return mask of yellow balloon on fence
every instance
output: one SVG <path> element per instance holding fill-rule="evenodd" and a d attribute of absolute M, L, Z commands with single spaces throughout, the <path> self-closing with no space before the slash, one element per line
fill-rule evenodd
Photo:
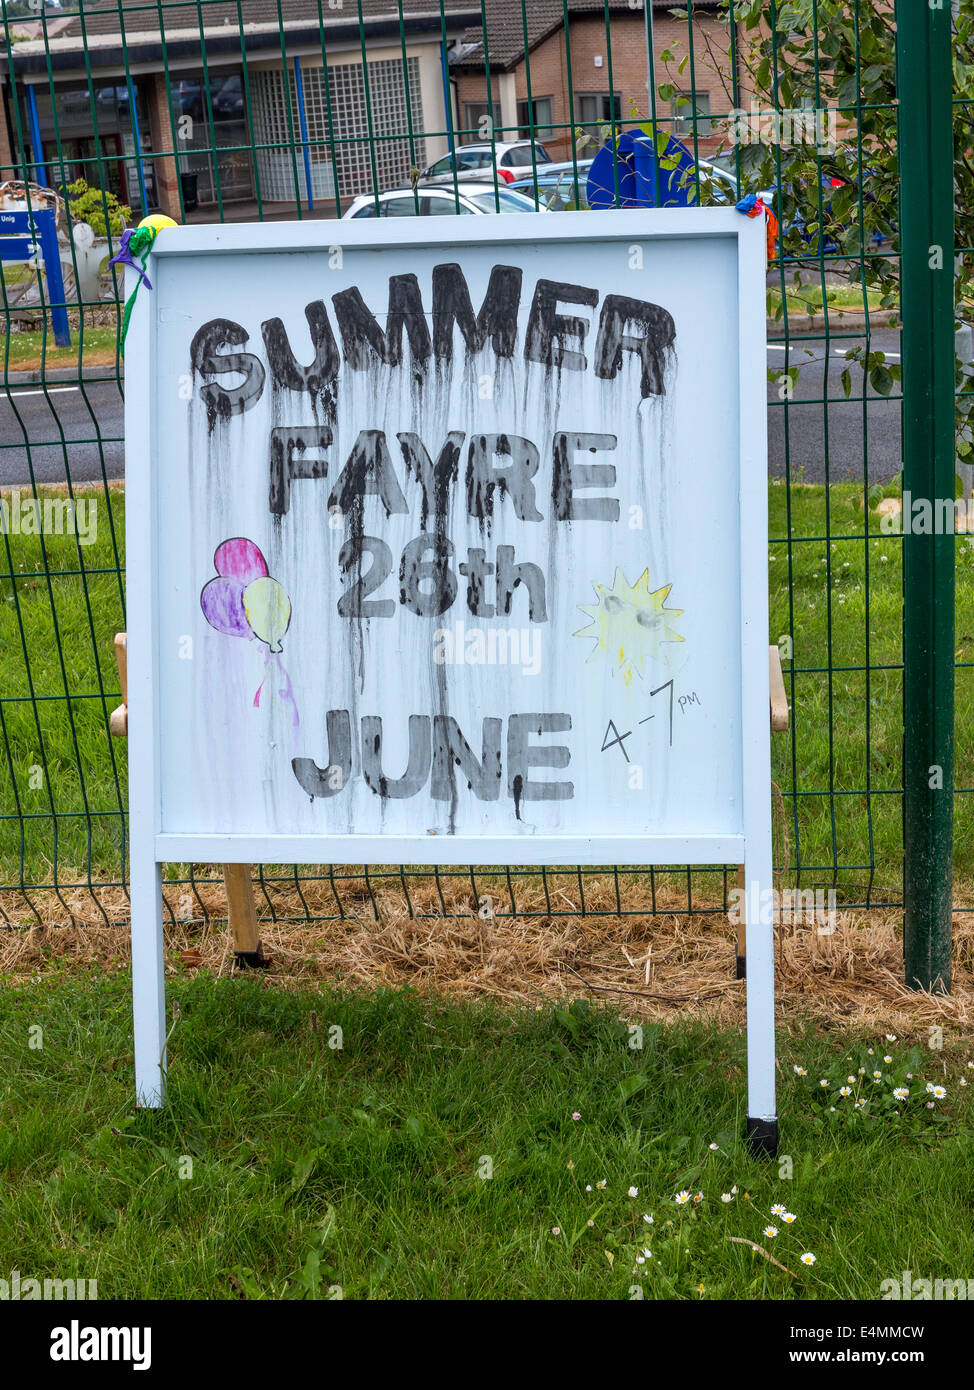
<path fill-rule="evenodd" d="M 262 576 L 255 579 L 244 589 L 242 598 L 247 619 L 255 636 L 268 645 L 271 652 L 278 653 L 282 650 L 281 640 L 288 629 L 291 613 L 291 604 L 288 594 L 278 581 L 268 576 Z"/>
<path fill-rule="evenodd" d="M 154 229 L 157 233 L 167 227 L 176 226 L 180 225 L 175 220 L 163 214 L 154 214 L 146 217 L 137 225 L 140 227 L 149 227 Z"/>

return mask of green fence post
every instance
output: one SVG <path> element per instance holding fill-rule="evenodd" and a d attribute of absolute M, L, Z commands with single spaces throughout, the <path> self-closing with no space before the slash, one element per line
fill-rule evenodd
<path fill-rule="evenodd" d="M 947 0 L 896 0 L 903 399 L 904 765 L 904 956 L 907 986 L 949 992 L 951 976 L 954 672 L 954 535 L 940 522 L 954 498 L 954 263 L 951 14 Z M 922 530 L 911 525 L 911 506 L 918 523 L 917 502 L 929 504 L 935 524 Z"/>

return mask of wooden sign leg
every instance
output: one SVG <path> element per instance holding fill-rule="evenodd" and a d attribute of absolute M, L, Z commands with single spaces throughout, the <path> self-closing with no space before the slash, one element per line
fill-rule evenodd
<path fill-rule="evenodd" d="M 228 902 L 229 925 L 233 936 L 235 957 L 239 966 L 252 968 L 266 968 L 268 963 L 263 953 L 258 931 L 257 915 L 249 864 L 225 864 L 223 872 Z"/>

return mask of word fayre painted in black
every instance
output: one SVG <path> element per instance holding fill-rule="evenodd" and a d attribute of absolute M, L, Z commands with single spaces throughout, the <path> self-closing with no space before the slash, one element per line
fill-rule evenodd
<path fill-rule="evenodd" d="M 482 721 L 480 754 L 471 747 L 454 717 L 443 715 L 413 715 L 408 716 L 408 757 L 404 774 L 391 778 L 383 769 L 383 722 L 380 716 L 361 717 L 359 746 L 361 774 L 369 788 L 384 800 L 416 797 L 429 780 L 432 800 L 455 803 L 457 771 L 477 799 L 487 802 L 499 800 L 504 777 L 503 756 L 503 718 L 485 717 Z M 507 720 L 506 757 L 506 791 L 513 800 L 516 818 L 521 819 L 522 802 L 571 800 L 575 789 L 571 781 L 541 780 L 529 776 L 533 768 L 567 768 L 571 755 L 567 745 L 531 742 L 545 734 L 570 732 L 573 724 L 569 713 L 512 713 Z M 326 714 L 328 760 L 324 767 L 307 757 L 293 758 L 292 767 L 297 781 L 310 797 L 329 798 L 344 792 L 353 774 L 353 740 L 351 715 L 348 709 L 331 709 Z"/>
<path fill-rule="evenodd" d="M 416 274 L 400 274 L 389 277 L 388 308 L 381 321 L 367 306 L 357 286 L 342 290 L 331 297 L 341 350 L 324 299 L 313 300 L 304 308 L 315 356 L 309 364 L 298 362 L 281 318 L 269 318 L 261 324 L 267 366 L 258 354 L 245 350 L 251 337 L 243 326 L 227 318 L 214 318 L 199 329 L 191 341 L 191 369 L 204 379 L 201 392 L 211 425 L 254 408 L 263 395 L 269 370 L 274 390 L 310 394 L 327 408 L 335 406 L 341 367 L 355 374 L 404 365 L 404 337 L 412 371 L 422 377 L 432 367 L 441 372 L 453 361 L 455 330 L 459 329 L 468 356 L 490 348 L 497 360 L 512 360 L 518 350 L 518 317 L 522 296 L 522 269 L 512 266 L 494 265 L 480 310 L 475 313 L 462 267 L 454 263 L 435 266 L 432 273 L 432 312 L 427 314 Z M 640 396 L 664 395 L 667 358 L 676 337 L 671 313 L 657 304 L 617 294 L 607 294 L 601 306 L 591 366 L 597 379 L 612 380 L 622 371 L 625 353 L 634 354 L 640 364 Z M 561 312 L 561 306 L 598 307 L 599 290 L 573 283 L 537 280 L 520 349 L 525 361 L 562 372 L 586 372 L 591 364 L 585 349 L 590 322 L 579 314 Z M 231 384 L 220 377 L 241 377 Z"/>

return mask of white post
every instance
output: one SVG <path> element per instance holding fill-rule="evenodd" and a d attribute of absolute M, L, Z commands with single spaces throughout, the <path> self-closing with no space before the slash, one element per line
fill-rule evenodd
<path fill-rule="evenodd" d="M 127 580 L 127 662 L 131 928 L 136 1097 L 138 1105 L 155 1109 L 165 1101 L 166 1035 L 161 869 L 156 860 L 155 837 L 158 827 L 158 792 L 155 700 L 157 624 L 155 565 L 157 539 L 153 536 L 152 473 L 154 403 L 149 375 L 151 322 L 147 297 L 163 292 L 158 287 L 151 292 L 142 287 L 134 307 L 126 341 L 126 399 L 125 403 Z M 137 283 L 134 270 L 126 270 L 125 296 L 131 295 Z M 150 274 L 154 283 L 158 278 L 154 265 Z"/>
<path fill-rule="evenodd" d="M 166 1057 L 166 1024 L 161 881 L 161 866 L 145 856 L 143 849 L 136 853 L 133 845 L 131 868 L 132 969 L 136 1097 L 138 1106 L 157 1109 L 165 1103 Z"/>

